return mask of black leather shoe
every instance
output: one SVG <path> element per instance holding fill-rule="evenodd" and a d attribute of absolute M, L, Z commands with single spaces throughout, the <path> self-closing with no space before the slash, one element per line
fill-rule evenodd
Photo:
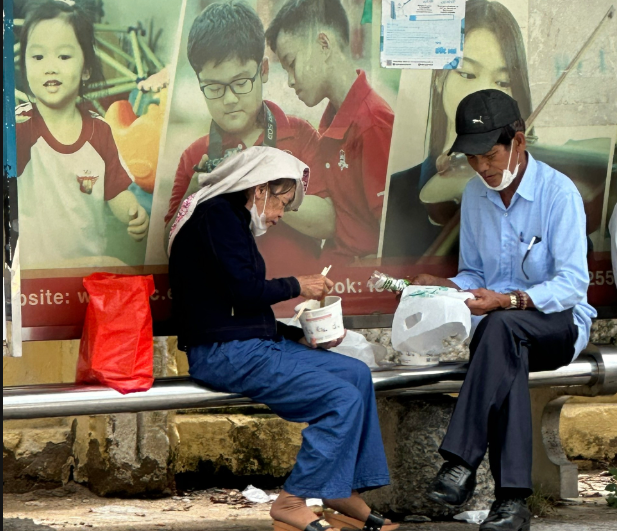
<path fill-rule="evenodd" d="M 446 506 L 455 507 L 460 507 L 469 501 L 473 495 L 476 485 L 476 471 L 461 465 L 456 465 L 450 462 L 445 462 L 442 466 L 436 477 L 427 490 L 427 497 L 431 500 Z"/>
<path fill-rule="evenodd" d="M 505 500 L 496 500 L 492 505 L 491 509 L 487 518 L 480 527 L 480 531 L 530 531 L 530 526 L 531 514 L 527 507 L 525 499 L 507 499 Z"/>

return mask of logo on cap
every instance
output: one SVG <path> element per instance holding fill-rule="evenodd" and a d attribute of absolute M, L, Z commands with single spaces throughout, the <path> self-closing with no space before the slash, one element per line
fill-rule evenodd
<path fill-rule="evenodd" d="M 484 122 L 482 120 L 482 116 L 480 116 L 479 119 L 472 119 L 472 122 L 475 123 L 480 123 L 484 125 Z"/>

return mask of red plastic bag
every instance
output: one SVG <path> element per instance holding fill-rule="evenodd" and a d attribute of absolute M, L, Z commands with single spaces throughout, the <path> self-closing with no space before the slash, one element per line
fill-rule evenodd
<path fill-rule="evenodd" d="M 135 276 L 106 273 L 97 273 L 84 278 L 83 283 L 89 295 L 89 299 L 80 346 L 76 383 L 99 383 L 117 390 L 123 394 L 149 390 L 153 383 L 153 342 L 152 319 L 149 302 L 149 297 L 155 292 L 153 276 Z"/>

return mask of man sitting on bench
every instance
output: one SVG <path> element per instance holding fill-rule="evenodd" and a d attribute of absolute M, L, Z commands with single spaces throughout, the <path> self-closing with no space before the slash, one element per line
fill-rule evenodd
<path fill-rule="evenodd" d="M 445 286 L 471 291 L 476 298 L 466 301 L 473 315 L 482 316 L 470 346 L 470 365 L 440 451 L 446 461 L 429 488 L 428 498 L 450 506 L 462 506 L 472 497 L 476 483 L 476 471 L 488 447 L 496 497 L 487 520 L 479 528 L 484 531 L 528 531 L 531 517 L 524 500 L 532 493 L 531 473 L 532 463 L 531 409 L 528 382 L 529 371 L 553 370 L 570 363 L 587 344 L 595 311 L 587 302 L 588 275 L 585 218 L 581 196 L 569 178 L 531 156 L 526 150 L 525 124 L 514 99 L 499 90 L 483 90 L 466 96 L 458 106 L 456 117 L 456 140 L 451 151 L 464 153 L 477 176 L 468 183 L 463 195 L 461 213 L 459 274 L 451 280 L 422 274 L 412 279 L 412 284 Z"/>

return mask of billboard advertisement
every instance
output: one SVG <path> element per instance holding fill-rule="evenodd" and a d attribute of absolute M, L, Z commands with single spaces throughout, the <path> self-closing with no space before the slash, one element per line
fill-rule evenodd
<path fill-rule="evenodd" d="M 464 157 L 446 155 L 453 141 L 455 107 L 466 94 L 493 87 L 513 95 L 528 122 L 529 153 L 569 176 L 582 194 L 586 210 L 591 282 L 588 300 L 600 309 L 617 305 L 611 266 L 607 223 L 617 199 L 617 182 L 613 169 L 617 123 L 614 52 L 617 38 L 606 26 L 594 33 L 610 4 L 597 0 L 575 26 L 571 15 L 550 13 L 535 2 L 468 0 L 465 6 L 463 59 L 448 69 L 387 69 L 380 65 L 382 2 L 359 0 L 315 2 L 312 9 L 293 10 L 285 0 L 233 2 L 202 0 L 98 0 L 94 1 L 50 0 L 46 12 L 29 0 L 14 1 L 14 35 L 16 167 L 14 173 L 19 219 L 22 328 L 24 340 L 79 338 L 88 298 L 81 279 L 95 271 L 155 275 L 156 291 L 151 300 L 156 334 L 174 334 L 169 322 L 171 296 L 167 275 L 166 233 L 183 199 L 195 189 L 197 172 L 208 171 L 229 155 L 253 145 L 269 145 L 289 152 L 312 168 L 307 197 L 299 212 L 289 213 L 257 241 L 270 277 L 315 274 L 330 265 L 335 294 L 342 295 L 345 315 L 392 314 L 397 304 L 392 295 L 367 287 L 367 280 L 376 269 L 401 278 L 427 271 L 442 277 L 456 273 L 460 196 L 472 175 Z M 551 33 L 547 19 L 561 16 L 568 35 Z M 289 317 L 297 300 L 276 306 L 277 316 Z M 572 68 L 568 66 L 584 46 L 585 52 Z"/>

